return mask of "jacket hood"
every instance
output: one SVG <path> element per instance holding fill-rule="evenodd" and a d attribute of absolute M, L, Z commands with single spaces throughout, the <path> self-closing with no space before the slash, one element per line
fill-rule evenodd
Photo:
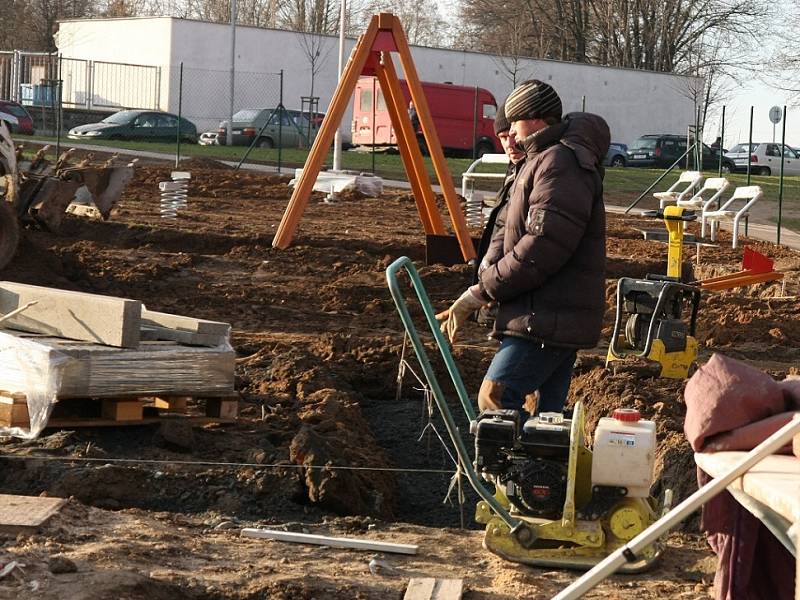
<path fill-rule="evenodd" d="M 603 118 L 594 114 L 577 112 L 566 115 L 562 121 L 535 132 L 517 144 L 524 149 L 529 158 L 534 156 L 555 143 L 560 142 L 574 151 L 579 163 L 582 168 L 593 171 L 599 170 L 608 150 L 610 143 L 610 129 Z"/>
<path fill-rule="evenodd" d="M 610 130 L 605 120 L 600 116 L 589 113 L 576 112 L 568 114 L 564 118 L 566 128 L 559 141 L 573 150 L 582 168 L 589 170 L 598 170 L 602 164 L 608 151 L 610 143 Z"/>

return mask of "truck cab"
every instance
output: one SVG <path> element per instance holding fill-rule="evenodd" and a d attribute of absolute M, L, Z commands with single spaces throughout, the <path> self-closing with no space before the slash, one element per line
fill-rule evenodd
<path fill-rule="evenodd" d="M 474 155 L 481 156 L 487 153 L 502 153 L 502 148 L 493 128 L 497 107 L 496 99 L 488 90 L 477 87 L 460 86 L 446 83 L 421 82 L 440 142 L 446 154 Z M 351 127 L 353 145 L 388 148 L 396 147 L 397 140 L 382 91 L 376 77 L 360 77 L 354 93 L 353 120 Z M 407 111 L 411 97 L 406 80 L 399 80 L 404 100 L 402 110 Z"/>

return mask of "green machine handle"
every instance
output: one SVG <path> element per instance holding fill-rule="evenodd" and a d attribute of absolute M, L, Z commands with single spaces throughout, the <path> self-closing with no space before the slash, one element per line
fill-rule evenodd
<path fill-rule="evenodd" d="M 438 380 L 409 312 L 407 303 L 399 285 L 398 273 L 402 268 L 407 272 L 439 351 L 454 385 L 465 413 L 471 422 L 476 419 L 475 411 L 471 404 L 462 379 L 440 327 L 419 275 L 411 260 L 407 257 L 399 257 L 386 270 L 387 284 L 403 324 L 445 424 L 449 435 L 456 449 L 457 455 L 471 485 L 479 495 L 510 529 L 520 543 L 526 548 L 536 540 L 536 534 L 525 522 L 513 518 L 505 508 L 482 485 L 470 459 Z"/>

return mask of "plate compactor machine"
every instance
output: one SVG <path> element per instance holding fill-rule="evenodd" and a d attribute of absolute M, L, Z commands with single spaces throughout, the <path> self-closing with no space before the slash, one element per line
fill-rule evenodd
<path fill-rule="evenodd" d="M 476 508 L 476 521 L 485 525 L 484 547 L 507 560 L 537 566 L 589 569 L 631 540 L 659 518 L 663 510 L 650 495 L 655 457 L 655 423 L 642 419 L 635 409 L 619 409 L 613 416 L 601 419 L 595 432 L 593 449 L 587 448 L 584 437 L 584 413 L 582 403 L 577 402 L 570 413 L 542 413 L 523 422 L 518 411 L 509 410 L 487 411 L 476 415 L 418 274 L 409 258 L 402 257 L 387 268 L 387 282 L 408 336 L 456 450 L 460 469 L 481 498 Z M 474 438 L 474 460 L 470 459 L 425 349 L 412 320 L 397 277 L 402 269 L 407 273 L 466 415 Z M 661 553 L 661 544 L 655 544 L 637 555 L 630 554 L 622 571 L 637 572 L 647 569 Z M 670 495 L 667 491 L 664 504 L 670 504 Z"/>
<path fill-rule="evenodd" d="M 697 317 L 700 300 L 700 286 L 681 283 L 684 223 L 697 219 L 695 213 L 676 206 L 668 206 L 662 210 L 642 212 L 642 216 L 664 219 L 668 235 L 668 260 L 666 276 L 649 274 L 643 279 L 623 277 L 618 280 L 615 319 L 607 356 L 607 363 L 633 355 L 659 363 L 661 377 L 685 379 L 696 359 L 698 346 L 695 336 Z"/>

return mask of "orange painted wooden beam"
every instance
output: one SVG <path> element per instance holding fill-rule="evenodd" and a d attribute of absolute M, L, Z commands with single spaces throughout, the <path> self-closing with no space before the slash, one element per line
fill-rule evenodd
<path fill-rule="evenodd" d="M 412 189 L 416 186 L 419 191 L 419 195 L 415 197 L 422 222 L 428 222 L 429 226 L 425 228 L 426 234 L 444 235 L 445 231 L 441 216 L 436 205 L 436 200 L 415 132 L 405 105 L 405 101 L 390 53 L 383 53 L 381 67 L 385 81 L 386 89 L 382 86 L 385 97 L 391 98 L 395 113 L 392 120 L 399 147 L 408 158 L 410 168 L 406 167 L 409 180 L 412 184 Z"/>
<path fill-rule="evenodd" d="M 452 176 L 447 165 L 433 120 L 411 54 L 405 35 L 399 20 L 395 17 L 393 23 L 393 33 L 406 79 L 428 147 L 433 164 L 450 216 L 465 262 L 476 257 L 476 252 L 469 233 L 466 221 L 456 194 Z"/>
<path fill-rule="evenodd" d="M 353 91 L 365 65 L 378 32 L 378 15 L 373 17 L 366 31 L 359 39 L 348 61 L 330 104 L 324 121 L 315 139 L 291 198 L 273 240 L 273 246 L 282 249 L 287 248 L 294 237 L 297 227 L 310 198 L 315 183 L 333 141 L 335 133 L 341 122 Z"/>
<path fill-rule="evenodd" d="M 753 273 L 746 271 L 741 271 L 735 273 L 699 281 L 700 289 L 711 291 L 717 291 L 731 289 L 737 287 L 742 287 L 766 282 L 779 280 L 784 277 L 784 273 L 774 271 L 763 273 Z"/>
<path fill-rule="evenodd" d="M 415 169 L 406 140 L 399 128 L 395 134 L 397 138 L 397 145 L 409 182 L 415 201 L 418 213 L 425 233 L 429 235 L 433 233 L 433 229 L 425 202 L 423 198 L 423 189 L 417 178 L 413 176 Z M 391 87 L 386 78 L 385 70 L 381 67 L 376 69 L 376 73 L 392 123 L 400 123 L 396 104 L 391 91 Z"/>
<path fill-rule="evenodd" d="M 390 54 L 392 50 L 399 52 L 408 85 L 445 199 L 452 223 L 465 261 L 475 258 L 475 252 L 438 137 L 422 87 L 415 69 L 406 38 L 399 20 L 389 12 L 373 16 L 366 31 L 359 39 L 348 61 L 330 104 L 324 121 L 313 143 L 303 170 L 273 240 L 273 247 L 284 249 L 291 243 L 311 195 L 314 185 L 359 78 L 366 71 L 376 71 L 386 99 L 401 155 L 415 199 L 421 222 L 427 234 L 444 235 L 445 230 L 415 133 L 406 109 L 406 104 Z M 377 51 L 383 52 L 380 64 L 376 60 Z"/>

